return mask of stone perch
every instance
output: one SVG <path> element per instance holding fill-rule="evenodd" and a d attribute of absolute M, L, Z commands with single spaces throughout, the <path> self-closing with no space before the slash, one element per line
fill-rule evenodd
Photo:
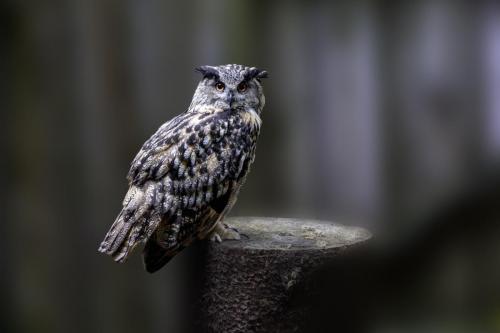
<path fill-rule="evenodd" d="M 209 242 L 208 247 L 200 309 L 201 313 L 200 330 L 211 332 L 300 332 L 303 319 L 307 314 L 307 296 L 314 297 L 314 281 L 309 281 L 310 273 L 323 266 L 330 260 L 363 243 L 371 237 L 371 233 L 362 228 L 346 226 L 320 221 L 280 218 L 236 217 L 224 221 L 237 229 L 243 235 L 241 240 L 218 243 Z M 297 294 L 302 295 L 302 301 L 297 304 Z"/>

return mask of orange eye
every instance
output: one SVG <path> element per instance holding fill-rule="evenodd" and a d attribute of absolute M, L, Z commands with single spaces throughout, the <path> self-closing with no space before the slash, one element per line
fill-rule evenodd
<path fill-rule="evenodd" d="M 241 82 L 237 87 L 238 92 L 243 93 L 241 92 L 245 92 L 248 88 L 248 86 L 246 82 Z"/>
<path fill-rule="evenodd" d="M 221 92 L 224 91 L 225 87 L 225 85 L 221 82 L 217 82 L 215 86 L 216 90 Z"/>

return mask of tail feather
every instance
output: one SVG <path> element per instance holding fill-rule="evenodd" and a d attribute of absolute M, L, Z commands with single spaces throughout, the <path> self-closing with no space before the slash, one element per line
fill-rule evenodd
<path fill-rule="evenodd" d="M 98 250 L 99 252 L 104 253 L 109 255 L 113 255 L 122 245 L 124 241 L 127 237 L 133 224 L 125 215 L 123 209 L 117 217 L 114 222 L 110 229 L 106 235 Z"/>
<path fill-rule="evenodd" d="M 113 258 L 116 262 L 124 262 L 127 258 L 130 252 L 132 251 L 136 244 L 138 244 L 142 238 L 140 238 L 141 234 L 145 221 L 142 218 L 132 226 L 132 223 L 129 223 L 130 227 L 127 227 L 128 231 L 125 238 L 117 246 L 115 251 L 111 254 Z"/>
<path fill-rule="evenodd" d="M 135 246 L 143 240 L 149 238 L 156 228 L 161 219 L 159 216 L 137 216 L 137 215 L 130 217 L 131 214 L 124 213 L 124 210 L 122 210 L 105 237 L 98 250 L 99 252 L 111 255 L 116 262 L 124 262 Z"/>
<path fill-rule="evenodd" d="M 160 216 L 153 207 L 157 198 L 155 183 L 150 183 L 143 188 L 131 186 L 128 191 L 123 202 L 123 209 L 118 215 L 99 248 L 98 251 L 112 256 L 116 262 L 124 262 L 129 254 L 138 243 L 150 237 L 157 227 L 161 220 Z"/>
<path fill-rule="evenodd" d="M 153 273 L 157 271 L 165 265 L 179 252 L 184 248 L 181 244 L 173 248 L 167 250 L 159 245 L 155 237 L 153 236 L 147 241 L 143 251 L 143 260 L 146 271 L 150 273 Z"/>

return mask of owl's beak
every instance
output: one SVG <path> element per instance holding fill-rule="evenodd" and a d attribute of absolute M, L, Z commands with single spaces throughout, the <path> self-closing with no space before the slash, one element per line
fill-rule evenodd
<path fill-rule="evenodd" d="M 233 91 L 229 90 L 227 96 L 227 100 L 228 104 L 232 109 L 234 101 L 234 96 Z"/>

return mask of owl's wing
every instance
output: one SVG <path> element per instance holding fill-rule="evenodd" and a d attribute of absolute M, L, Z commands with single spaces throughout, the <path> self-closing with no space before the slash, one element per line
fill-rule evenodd
<path fill-rule="evenodd" d="M 168 154 L 174 152 L 173 148 L 176 148 L 183 141 L 181 136 L 186 132 L 186 129 L 193 120 L 194 116 L 192 113 L 184 113 L 175 117 L 161 126 L 144 144 L 132 162 L 127 177 L 131 185 L 141 186 L 148 180 L 156 180 L 167 171 L 165 163 L 163 166 L 162 172 L 158 173 L 163 161 L 167 162 Z"/>
<path fill-rule="evenodd" d="M 235 182 L 242 168 L 241 160 L 245 158 L 245 152 L 226 149 L 229 144 L 228 139 L 224 134 L 224 118 L 193 113 L 184 113 L 162 126 L 144 145 L 132 163 L 128 176 L 131 187 L 136 193 L 129 199 L 125 198 L 123 209 L 101 246 L 101 251 L 111 255 L 118 261 L 123 261 L 131 250 L 139 241 L 150 238 L 159 225 L 163 225 L 168 236 L 160 245 L 163 249 L 172 249 L 198 235 L 202 226 L 216 222 L 231 199 L 231 195 L 235 189 Z"/>
<path fill-rule="evenodd" d="M 227 120 L 217 114 L 208 116 L 203 113 L 186 113 L 180 115 L 162 126 L 144 145 L 133 161 L 127 177 L 131 186 L 142 187 L 147 183 L 156 183 L 155 200 L 156 205 L 162 204 L 161 208 L 164 213 L 170 210 L 173 214 L 179 209 L 190 209 L 199 212 L 202 207 L 212 204 L 216 206 L 220 206 L 217 200 L 227 193 L 232 181 L 238 180 L 243 169 L 248 152 L 242 149 L 231 149 L 232 143 L 227 135 Z"/>

